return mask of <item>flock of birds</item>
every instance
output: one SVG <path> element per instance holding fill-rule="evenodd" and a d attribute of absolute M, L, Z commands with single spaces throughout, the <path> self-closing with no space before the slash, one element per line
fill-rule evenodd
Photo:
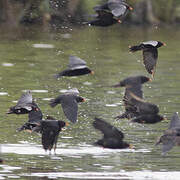
<path fill-rule="evenodd" d="M 143 54 L 143 63 L 148 73 L 151 74 L 152 78 L 147 77 L 142 75 L 138 76 L 127 77 L 119 83 L 110 87 L 124 87 L 125 91 L 123 99 L 125 109 L 124 113 L 115 117 L 118 119 L 126 118 L 131 120 L 131 122 L 150 124 L 157 123 L 165 119 L 162 115 L 159 115 L 159 109 L 157 105 L 144 101 L 143 96 L 142 85 L 147 82 L 153 80 L 154 78 L 158 55 L 158 48 L 165 45 L 164 43 L 157 41 L 148 41 L 137 45 L 129 47 L 130 52 L 134 52 L 142 50 Z M 30 91 L 28 91 L 23 94 L 15 106 L 11 107 L 7 113 L 10 114 L 28 114 L 28 122 L 21 126 L 17 131 L 25 130 L 42 134 L 42 144 L 45 151 L 49 150 L 50 153 L 52 148 L 56 149 L 58 136 L 63 127 L 69 124 L 63 121 L 57 120 L 48 115 L 44 121 L 43 115 L 40 109 L 34 100 Z M 123 0 L 108 0 L 108 2 L 102 5 L 97 6 L 93 9 L 98 13 L 98 17 L 94 20 L 87 23 L 91 25 L 102 26 L 108 26 L 121 21 L 121 18 L 127 14 L 127 11 L 133 9 Z M 95 117 L 93 124 L 93 127 L 97 129 L 103 133 L 103 138 L 93 144 L 107 148 L 117 149 L 120 148 L 132 148 L 131 144 L 124 141 L 124 134 L 117 128 L 100 118 Z M 59 104 L 60 104 L 67 119 L 73 123 L 77 123 L 78 111 L 78 103 L 86 101 L 83 97 L 79 96 L 79 91 L 76 89 L 71 89 L 55 98 L 50 101 L 49 105 L 53 108 Z M 171 120 L 169 128 L 164 133 L 157 141 L 156 145 L 162 143 L 162 151 L 164 155 L 167 152 L 175 145 L 180 144 L 180 120 L 177 113 L 174 113 Z M 69 56 L 69 64 L 67 69 L 55 75 L 56 78 L 75 76 L 90 74 L 95 74 L 91 69 L 87 67 L 86 62 L 78 57 L 74 56 Z"/>

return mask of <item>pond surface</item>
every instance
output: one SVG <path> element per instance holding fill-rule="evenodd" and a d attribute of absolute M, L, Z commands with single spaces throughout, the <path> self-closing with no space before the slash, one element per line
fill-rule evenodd
<path fill-rule="evenodd" d="M 153 28 L 143 29 L 135 27 L 118 27 L 117 25 L 107 28 L 99 28 L 89 27 L 66 29 L 59 32 L 44 32 L 36 29 L 19 31 L 15 33 L 0 32 L 0 107 L 1 111 L 0 124 L 0 129 L 1 157 L 5 160 L 4 164 L 0 165 L 0 179 L 105 179 L 179 179 L 180 175 L 180 151 L 179 147 L 175 147 L 165 156 L 161 156 L 161 148 L 154 146 L 156 140 L 168 126 L 169 120 L 174 112 L 179 111 L 180 105 L 180 69 L 180 53 L 179 49 L 180 45 L 180 31 L 177 29 L 151 27 Z M 78 88 L 81 96 L 88 100 L 84 103 L 79 104 L 79 113 L 78 122 L 67 127 L 60 135 L 56 155 L 52 155 L 46 154 L 42 148 L 40 135 L 25 132 L 17 133 L 15 130 L 27 121 L 27 115 L 6 115 L 8 108 L 14 105 L 25 90 L 32 90 L 33 97 L 35 98 L 44 115 L 51 115 L 58 119 L 67 121 L 60 106 L 58 106 L 52 109 L 48 104 L 50 99 L 59 95 L 65 90 L 70 88 Z M 124 89 L 120 88 L 113 89 L 107 86 L 113 85 L 128 76 L 137 75 L 148 75 L 142 64 L 142 53 L 138 52 L 131 55 L 128 51 L 128 46 L 137 44 L 147 40 L 158 40 L 166 43 L 168 46 L 159 48 L 159 58 L 154 81 L 144 86 L 144 96 L 147 101 L 157 104 L 160 109 L 160 113 L 168 118 L 168 120 L 152 125 L 131 124 L 127 118 L 117 121 L 113 118 L 124 111 L 122 100 Z M 103 118 L 107 121 L 119 128 L 124 132 L 126 141 L 134 145 L 134 149 L 117 150 L 105 149 L 91 145 L 103 135 L 92 127 L 92 123 L 95 116 Z M 57 80 L 53 78 L 54 74 L 66 68 L 69 55 L 75 55 L 85 60 L 90 68 L 95 71 L 95 75 L 89 75 L 71 78 L 64 78 Z"/>

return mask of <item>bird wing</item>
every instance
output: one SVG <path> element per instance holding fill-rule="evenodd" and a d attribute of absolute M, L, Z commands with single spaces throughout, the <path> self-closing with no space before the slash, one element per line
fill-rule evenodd
<path fill-rule="evenodd" d="M 63 111 L 68 120 L 69 120 L 74 123 L 77 121 L 78 105 L 76 100 L 76 96 L 69 94 L 65 95 L 62 95 L 61 103 Z"/>
<path fill-rule="evenodd" d="M 29 105 L 32 104 L 33 101 L 31 92 L 29 90 L 27 93 L 23 94 L 22 95 L 18 101 L 16 106 L 17 110 L 19 107 L 27 108 L 28 111 L 30 107 L 31 108 Z"/>
<path fill-rule="evenodd" d="M 164 155 L 173 148 L 174 145 L 175 147 L 175 135 L 173 134 L 166 134 L 161 137 L 162 139 L 163 137 L 162 141 L 163 145 L 162 143 L 162 154 Z"/>
<path fill-rule="evenodd" d="M 43 117 L 43 115 L 39 107 L 38 106 L 35 108 L 36 109 L 28 113 L 28 118 L 29 118 L 28 122 L 32 123 L 41 121 Z"/>
<path fill-rule="evenodd" d="M 147 73 L 153 74 L 155 70 L 156 65 L 158 56 L 158 52 L 156 48 L 147 48 L 143 50 L 143 62 L 147 71 L 149 72 Z"/>
<path fill-rule="evenodd" d="M 122 139 L 124 138 L 124 134 L 119 130 L 115 127 L 111 125 L 103 120 L 98 118 L 95 118 L 95 121 L 93 123 L 94 128 L 98 129 L 99 130 L 103 133 L 105 138 L 111 138 L 109 137 L 115 138 Z"/>
<path fill-rule="evenodd" d="M 125 14 L 127 10 L 127 8 L 124 4 L 117 2 L 110 2 L 109 1 L 108 6 L 112 13 L 115 17 L 119 17 Z"/>
<path fill-rule="evenodd" d="M 179 128 L 180 128 L 180 120 L 177 112 L 175 112 L 172 117 L 171 120 L 170 124 L 168 129 Z"/>
<path fill-rule="evenodd" d="M 86 64 L 87 63 L 83 60 L 76 56 L 69 56 L 69 63 L 68 68 L 72 70 L 75 69 L 81 69 L 87 67 Z"/>
<path fill-rule="evenodd" d="M 137 111 L 143 114 L 158 114 L 159 111 L 159 107 L 158 109 L 157 105 L 147 102 L 146 102 L 141 98 L 140 98 L 131 92 L 130 93 L 130 94 L 134 100 L 133 101 L 136 107 L 137 107 Z"/>
<path fill-rule="evenodd" d="M 56 136 L 58 136 L 59 132 L 59 129 L 57 121 L 50 120 L 46 120 L 42 122 L 42 142 L 43 148 L 47 150 L 47 149 L 51 149 L 53 146 L 55 142 Z"/>
<path fill-rule="evenodd" d="M 111 12 L 104 10 L 100 10 L 96 12 L 99 14 L 98 15 L 97 19 L 103 20 L 112 19 L 113 18 L 113 14 Z"/>

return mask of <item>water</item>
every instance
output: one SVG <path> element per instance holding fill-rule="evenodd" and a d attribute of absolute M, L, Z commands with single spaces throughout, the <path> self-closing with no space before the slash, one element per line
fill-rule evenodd
<path fill-rule="evenodd" d="M 128 28 L 117 27 L 116 25 L 108 28 L 95 28 L 91 27 L 83 28 L 74 28 L 65 30 L 55 33 L 49 33 L 41 31 L 35 29 L 22 31 L 16 35 L 3 32 L 0 37 L 0 101 L 1 117 L 0 129 L 1 157 L 5 160 L 4 164 L 0 166 L 0 179 L 28 179 L 31 175 L 31 179 L 118 179 L 179 179 L 180 172 L 179 169 L 180 158 L 179 147 L 175 147 L 165 157 L 161 156 L 161 151 L 160 147 L 154 147 L 157 137 L 161 135 L 168 126 L 168 120 L 152 125 L 131 124 L 126 118 L 118 122 L 112 118 L 123 112 L 122 100 L 124 88 L 109 88 L 108 86 L 115 84 L 124 78 L 129 76 L 142 74 L 148 76 L 142 64 L 142 52 L 131 54 L 128 51 L 128 45 L 135 45 L 141 41 L 152 40 L 160 40 L 168 45 L 159 49 L 159 57 L 154 81 L 145 85 L 144 90 L 145 100 L 159 105 L 160 113 L 170 119 L 172 115 L 175 111 L 179 111 L 180 106 L 179 101 L 180 78 L 179 73 L 179 59 L 180 33 L 178 29 L 164 28 L 156 28 L 142 29 L 134 27 Z M 82 97 L 86 98 L 87 102 L 79 104 L 79 112 L 78 123 L 69 125 L 60 135 L 56 155 L 50 155 L 45 153 L 41 145 L 41 137 L 36 134 L 30 134 L 26 132 L 17 133 L 15 130 L 27 121 L 27 115 L 6 115 L 8 108 L 14 105 L 25 90 L 32 90 L 33 95 L 41 109 L 44 115 L 51 115 L 61 120 L 67 121 L 59 105 L 52 109 L 48 104 L 50 99 L 59 95 L 69 88 L 78 88 Z M 134 145 L 134 149 L 112 150 L 95 147 L 91 144 L 101 137 L 101 133 L 95 130 L 92 126 L 93 119 L 95 116 L 103 118 L 123 131 L 125 135 L 125 140 Z M 80 77 L 64 78 L 57 80 L 53 78 L 53 75 L 67 67 L 69 55 L 75 55 L 85 60 L 90 68 L 95 71 L 95 75 L 88 75 Z"/>

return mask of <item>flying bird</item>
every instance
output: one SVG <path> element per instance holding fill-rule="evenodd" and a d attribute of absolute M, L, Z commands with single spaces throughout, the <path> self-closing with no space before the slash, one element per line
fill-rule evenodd
<path fill-rule="evenodd" d="M 9 112 L 8 110 L 7 114 L 27 114 L 32 111 L 39 111 L 39 109 L 37 105 L 33 100 L 32 95 L 30 91 L 27 92 L 23 94 L 22 95 L 15 106 L 9 108 Z"/>
<path fill-rule="evenodd" d="M 86 23 L 87 24 L 91 26 L 101 26 L 103 27 L 110 26 L 117 23 L 121 23 L 121 21 L 115 17 L 114 16 L 111 12 L 109 12 L 102 10 L 98 10 L 97 12 L 96 10 L 97 16 L 94 20 L 92 20 Z"/>
<path fill-rule="evenodd" d="M 169 151 L 175 146 L 180 146 L 180 120 L 177 112 L 175 112 L 172 117 L 171 120 L 169 127 L 164 133 L 161 137 L 158 138 L 158 140 L 155 145 L 160 145 L 158 144 L 162 143 L 162 155 L 164 155 Z"/>
<path fill-rule="evenodd" d="M 53 147 L 55 152 L 57 146 L 57 142 L 59 134 L 63 127 L 64 127 L 69 124 L 64 122 L 65 121 L 55 120 L 53 117 L 49 116 L 48 116 L 46 120 L 41 121 L 32 131 L 41 132 L 42 136 L 42 144 L 45 151 L 49 150 L 50 154 Z"/>
<path fill-rule="evenodd" d="M 129 10 L 133 10 L 133 8 L 128 4 L 127 4 L 125 0 L 108 0 L 108 2 L 104 3 L 105 4 L 95 6 L 94 9 L 96 12 L 100 11 L 104 11 L 111 12 L 113 16 L 119 19 L 126 16 L 126 15 Z"/>
<path fill-rule="evenodd" d="M 157 105 L 147 102 L 146 102 L 142 99 L 138 97 L 132 93 L 130 91 L 130 95 L 131 95 L 133 99 L 134 97 L 134 104 L 133 102 L 134 110 L 135 108 L 137 113 L 136 117 L 131 120 L 131 122 L 143 123 L 150 124 L 156 123 L 161 121 L 164 120 L 164 117 L 158 114 L 159 112 L 159 107 L 158 109 Z"/>
<path fill-rule="evenodd" d="M 63 111 L 67 119 L 71 121 L 72 123 L 76 123 L 78 114 L 78 103 L 80 102 L 84 102 L 85 100 L 85 99 L 79 96 L 79 92 L 76 88 L 68 90 L 66 93 L 65 93 L 50 101 L 50 105 L 51 107 L 55 107 L 56 105 L 61 104 Z"/>
<path fill-rule="evenodd" d="M 141 98 L 143 98 L 142 84 L 147 83 L 145 82 L 151 81 L 151 79 L 145 76 L 132 76 L 127 78 L 126 78 L 119 83 L 113 86 L 114 87 L 125 87 L 125 93 L 123 99 L 124 104 L 125 108 L 125 112 L 122 114 L 116 117 L 117 118 L 119 119 L 126 118 L 130 119 L 134 117 L 138 116 L 139 112 L 138 114 L 136 107 L 133 105 L 137 102 L 136 101 L 132 96 L 130 93 L 132 93 L 138 97 Z"/>
<path fill-rule="evenodd" d="M 40 124 L 43 119 L 43 115 L 39 107 L 38 106 L 38 111 L 33 110 L 28 113 L 28 122 L 27 122 L 19 128 L 16 130 L 19 132 L 25 130 L 31 132 L 32 132 L 34 128 Z M 38 132 L 37 130 L 36 132 Z"/>
<path fill-rule="evenodd" d="M 156 66 L 158 57 L 158 52 L 157 48 L 162 47 L 160 46 L 165 46 L 166 44 L 159 41 L 147 41 L 135 46 L 129 46 L 130 52 L 135 52 L 141 50 L 143 51 L 143 62 L 146 69 L 148 73 L 152 75 L 152 77 L 154 77 L 155 71 Z"/>
<path fill-rule="evenodd" d="M 132 145 L 124 141 L 123 142 L 124 136 L 124 135 L 120 130 L 115 127 L 111 125 L 105 121 L 99 118 L 95 118 L 95 121 L 93 123 L 94 128 L 97 129 L 103 133 L 104 137 L 93 144 L 100 146 L 101 146 L 105 148 L 119 149 L 126 148 L 132 148 Z"/>
<path fill-rule="evenodd" d="M 59 78 L 63 76 L 78 76 L 88 74 L 94 74 L 94 71 L 90 70 L 87 66 L 85 61 L 76 56 L 69 56 L 69 64 L 67 69 L 55 75 L 56 78 Z"/>

